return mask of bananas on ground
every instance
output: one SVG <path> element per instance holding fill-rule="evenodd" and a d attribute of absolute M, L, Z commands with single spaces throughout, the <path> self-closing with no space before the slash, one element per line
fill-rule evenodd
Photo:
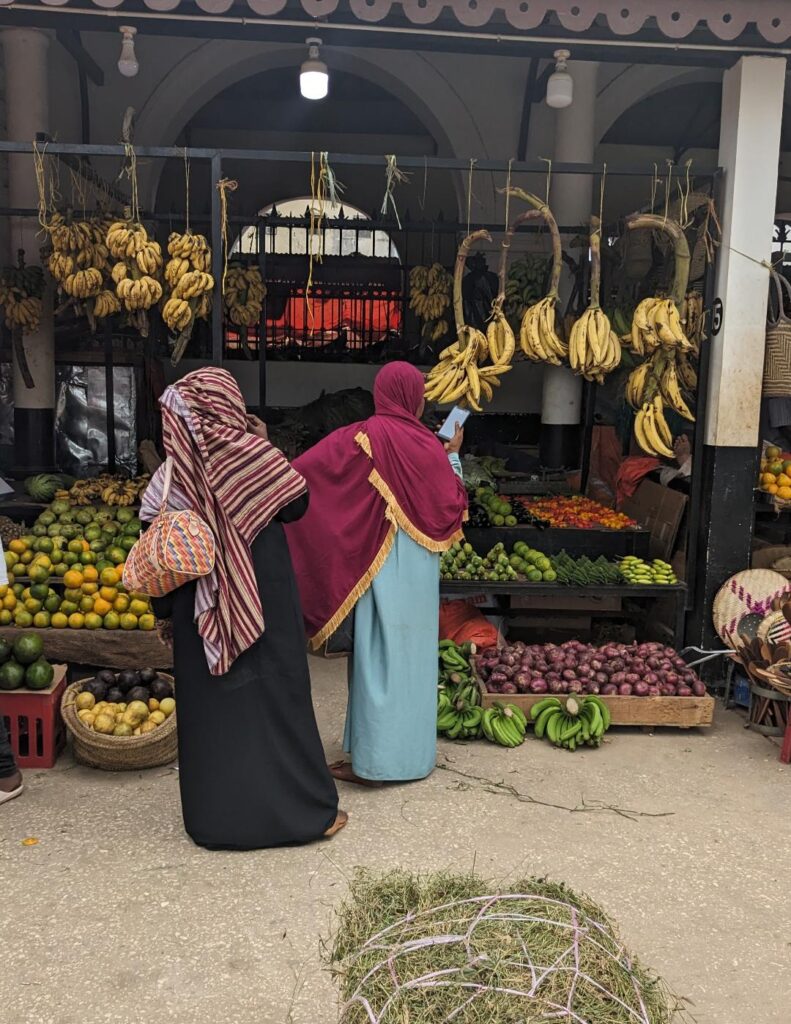
<path fill-rule="evenodd" d="M 256 325 L 260 320 L 266 288 L 257 265 L 249 264 L 236 260 L 229 263 L 225 277 L 223 299 L 227 317 L 235 326 L 248 327 Z"/>
<path fill-rule="evenodd" d="M 470 659 L 475 652 L 475 645 L 470 643 L 458 645 L 453 640 L 444 640 L 439 643 L 438 657 L 439 681 L 437 712 L 437 731 L 451 739 L 478 739 L 483 712 L 480 705 L 480 691 L 473 677 Z"/>
<path fill-rule="evenodd" d="M 435 263 L 430 266 L 415 266 L 410 273 L 410 293 L 409 306 L 424 323 L 421 334 L 429 341 L 436 342 L 449 333 L 448 313 L 450 309 L 453 277 L 440 263 Z"/>
<path fill-rule="evenodd" d="M 536 737 L 540 739 L 545 737 L 556 746 L 573 751 L 582 746 L 598 747 L 611 722 L 611 715 L 606 702 L 596 695 L 588 695 L 580 699 L 570 695 L 564 704 L 558 697 L 547 697 L 535 703 L 530 711 Z"/>
<path fill-rule="evenodd" d="M 481 728 L 485 737 L 492 742 L 505 747 L 513 748 L 522 744 L 525 738 L 527 725 L 527 719 L 523 711 L 514 704 L 507 704 L 497 701 L 494 706 L 483 711 L 481 722 Z"/>
<path fill-rule="evenodd" d="M 42 295 L 44 287 L 44 279 L 41 267 L 25 265 L 23 251 L 19 249 L 17 266 L 5 266 L 0 275 L 0 304 L 3 308 L 4 317 L 9 329 L 21 328 L 24 333 L 32 333 L 38 329 L 42 314 Z"/>

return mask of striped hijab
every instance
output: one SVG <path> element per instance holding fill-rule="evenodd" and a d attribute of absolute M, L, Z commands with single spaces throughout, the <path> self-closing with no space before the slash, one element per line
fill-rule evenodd
<path fill-rule="evenodd" d="M 171 492 L 171 505 L 190 508 L 202 516 L 211 528 L 217 541 L 215 568 L 211 576 L 199 582 L 196 598 L 195 616 L 212 675 L 224 675 L 237 657 L 258 639 L 264 631 L 264 619 L 250 547 L 256 536 L 282 508 L 306 491 L 305 481 L 272 444 L 248 433 L 244 401 L 235 379 L 225 370 L 209 367 L 194 371 L 166 390 L 161 399 L 164 448 L 174 464 L 174 486 Z M 162 466 L 146 491 L 140 518 L 151 520 L 158 511 L 162 492 Z"/>

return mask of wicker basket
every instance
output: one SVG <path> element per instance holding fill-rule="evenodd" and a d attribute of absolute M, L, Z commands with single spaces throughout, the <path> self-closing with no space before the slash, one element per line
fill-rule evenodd
<path fill-rule="evenodd" d="M 135 770 L 165 765 L 177 758 L 177 740 L 176 711 L 154 731 L 141 736 L 119 737 L 97 733 L 85 727 L 78 717 L 75 705 L 76 697 L 90 679 L 86 678 L 71 684 L 65 690 L 61 705 L 61 717 L 72 736 L 75 759 L 83 765 L 110 771 Z M 174 684 L 173 677 L 159 672 L 162 677 Z"/>

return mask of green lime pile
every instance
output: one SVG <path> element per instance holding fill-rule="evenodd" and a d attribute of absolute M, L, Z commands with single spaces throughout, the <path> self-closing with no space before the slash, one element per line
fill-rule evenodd
<path fill-rule="evenodd" d="M 557 574 L 549 557 L 537 550 L 530 548 L 524 541 L 518 541 L 514 546 L 512 555 L 510 557 L 510 564 L 517 574 L 525 577 L 528 582 L 556 582 Z"/>
<path fill-rule="evenodd" d="M 649 562 L 635 556 L 630 555 L 623 558 L 619 564 L 619 568 L 626 581 L 631 584 L 642 585 L 677 585 L 678 580 L 671 566 L 666 562 L 660 559 L 655 559 Z"/>
<path fill-rule="evenodd" d="M 50 686 L 54 677 L 53 667 L 44 657 L 43 642 L 39 634 L 22 633 L 11 645 L 7 640 L 0 638 L 0 690 L 8 691 L 26 687 L 32 690 L 42 690 Z"/>
<path fill-rule="evenodd" d="M 442 580 L 475 580 L 493 582 L 501 582 L 516 581 L 517 573 L 510 562 L 503 543 L 498 543 L 483 557 L 477 554 L 471 544 L 457 542 L 447 551 L 442 554 L 440 565 Z"/>

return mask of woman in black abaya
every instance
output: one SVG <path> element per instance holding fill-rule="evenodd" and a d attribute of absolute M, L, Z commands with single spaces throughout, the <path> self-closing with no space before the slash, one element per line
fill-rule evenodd
<path fill-rule="evenodd" d="M 264 424 L 246 416 L 238 386 L 227 372 L 208 367 L 189 375 L 165 392 L 162 399 L 165 449 L 173 464 L 173 481 L 168 498 L 169 508 L 191 508 L 211 526 L 218 546 L 214 572 L 153 602 L 157 618 L 171 620 L 178 708 L 179 776 L 185 830 L 198 845 L 214 849 L 250 849 L 305 842 L 337 833 L 348 818 L 337 806 L 337 791 L 328 770 L 314 715 L 299 597 L 282 524 L 302 518 L 309 500 L 304 481 L 268 442 Z M 161 505 L 165 467 L 154 476 L 145 496 L 140 518 L 153 519 Z"/>

